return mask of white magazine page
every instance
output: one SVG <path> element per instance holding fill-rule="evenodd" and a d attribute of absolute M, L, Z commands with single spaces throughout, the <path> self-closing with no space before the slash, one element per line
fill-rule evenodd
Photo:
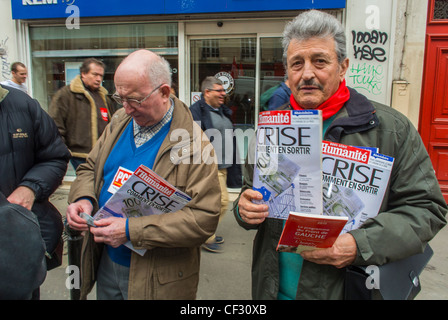
<path fill-rule="evenodd" d="M 98 220 L 109 217 L 132 218 L 178 211 L 184 207 L 192 198 L 174 187 L 147 167 L 140 165 L 134 172 L 110 198 L 102 208 L 93 216 L 94 220 Z M 138 253 L 143 255 L 146 250 L 138 250 L 134 249 L 129 241 L 126 245 Z"/>
<path fill-rule="evenodd" d="M 323 214 L 333 216 L 347 216 L 349 219 L 341 234 L 358 228 L 369 218 L 375 217 L 378 213 L 383 200 L 384 195 L 387 188 L 394 159 L 391 157 L 380 154 L 368 148 L 359 148 L 331 142 L 323 141 L 322 147 L 323 157 Z"/>
<path fill-rule="evenodd" d="M 266 203 L 269 207 L 269 218 L 287 219 L 290 211 L 315 214 L 322 214 L 322 172 L 321 161 L 322 123 L 321 112 L 316 110 L 277 110 L 275 111 L 267 111 L 259 113 L 254 170 L 253 189 L 260 192 L 263 196 L 263 200 L 257 203 Z"/>

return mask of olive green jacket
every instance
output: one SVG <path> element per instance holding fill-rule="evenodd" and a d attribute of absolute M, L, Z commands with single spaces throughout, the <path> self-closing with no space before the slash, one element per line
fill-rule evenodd
<path fill-rule="evenodd" d="M 378 216 L 365 222 L 362 227 L 350 232 L 357 242 L 357 255 L 353 265 L 380 265 L 423 252 L 426 245 L 446 223 L 447 206 L 441 193 L 430 159 L 418 133 L 407 118 L 392 108 L 376 103 L 371 102 L 354 90 L 350 89 L 351 98 L 340 111 L 324 135 L 324 140 L 342 143 L 348 145 L 378 147 L 381 153 L 395 158 L 389 185 Z M 279 286 L 278 254 L 276 247 L 282 231 L 282 220 L 267 219 L 255 228 L 259 228 L 254 242 L 252 276 L 252 293 L 254 299 L 276 299 Z M 305 260 L 302 269 L 296 299 L 344 299 L 344 286 L 345 268 L 339 269 L 329 265 L 318 265 Z M 253 165 L 246 164 L 244 170 L 244 184 L 242 191 L 252 187 Z M 237 212 L 238 198 L 234 207 L 235 216 L 239 224 L 247 229 L 255 227 L 241 221 Z"/>

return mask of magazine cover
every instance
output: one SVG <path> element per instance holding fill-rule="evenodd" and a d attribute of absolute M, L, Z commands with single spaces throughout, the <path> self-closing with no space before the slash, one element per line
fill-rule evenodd
<path fill-rule="evenodd" d="M 269 218 L 287 219 L 290 211 L 296 211 L 304 213 L 322 214 L 322 155 L 321 151 L 322 141 L 322 122 L 321 111 L 315 110 L 276 110 L 274 111 L 264 111 L 259 114 L 257 133 L 256 150 L 254 169 L 253 189 L 260 192 L 263 196 L 263 200 L 256 202 L 269 204 Z"/>
<path fill-rule="evenodd" d="M 329 216 L 344 216 L 348 217 L 348 221 L 342 232 L 344 233 L 359 227 L 369 218 L 375 217 L 378 213 L 383 200 L 384 195 L 387 188 L 394 160 L 392 157 L 387 156 L 377 153 L 374 149 L 368 148 L 359 148 L 331 142 L 323 141 L 322 143 L 323 191 L 323 214 Z"/>
<path fill-rule="evenodd" d="M 103 206 L 97 211 L 93 217 L 94 221 L 109 217 L 118 217 L 127 218 L 144 216 L 172 212 L 182 209 L 191 199 L 188 195 L 180 191 L 170 184 L 147 167 L 140 165 L 122 184 Z M 126 245 L 140 254 L 144 254 L 145 250 L 135 250 L 129 241 Z"/>

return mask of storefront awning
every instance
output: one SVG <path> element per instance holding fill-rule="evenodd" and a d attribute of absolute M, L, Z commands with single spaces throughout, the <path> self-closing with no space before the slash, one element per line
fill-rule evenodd
<path fill-rule="evenodd" d="M 151 1 L 93 0 L 11 0 L 12 12 L 13 19 L 33 19 L 66 18 L 75 15 L 82 17 L 125 16 L 134 15 L 159 15 L 182 14 L 217 13 L 242 12 L 269 11 L 299 10 L 308 9 L 332 9 L 345 8 L 346 0 L 281 0 L 277 1 L 267 0 L 225 0 L 221 1 L 199 0 L 169 0 Z"/>

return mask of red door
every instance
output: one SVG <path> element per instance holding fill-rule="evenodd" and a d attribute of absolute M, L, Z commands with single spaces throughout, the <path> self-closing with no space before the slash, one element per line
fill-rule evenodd
<path fill-rule="evenodd" d="M 440 185 L 446 201 L 448 202 L 448 12 L 448 1 L 429 0 L 428 19 L 426 38 L 426 43 L 421 105 L 420 110 L 419 131 L 430 156 Z"/>

